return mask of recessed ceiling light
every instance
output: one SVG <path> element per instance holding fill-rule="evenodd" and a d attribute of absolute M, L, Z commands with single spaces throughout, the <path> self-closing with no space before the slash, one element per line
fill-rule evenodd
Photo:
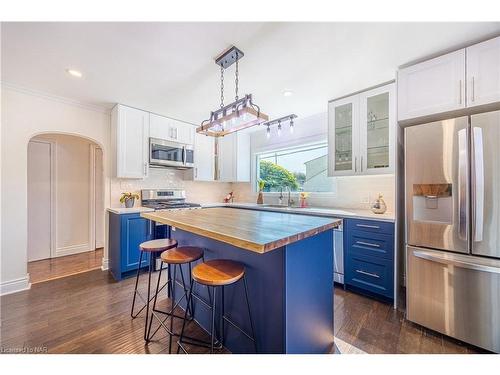
<path fill-rule="evenodd" d="M 82 74 L 80 71 L 72 69 L 66 69 L 66 72 L 72 76 L 79 78 L 82 78 L 83 75 Z"/>
<path fill-rule="evenodd" d="M 292 96 L 293 95 L 293 91 L 289 90 L 285 90 L 284 92 L 283 90 L 283 95 L 286 97 Z"/>

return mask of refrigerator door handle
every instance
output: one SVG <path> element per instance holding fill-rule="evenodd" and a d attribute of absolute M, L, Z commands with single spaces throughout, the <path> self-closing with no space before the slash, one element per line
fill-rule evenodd
<path fill-rule="evenodd" d="M 484 207 L 484 162 L 483 139 L 483 135 L 482 128 L 478 127 L 473 127 L 472 132 L 473 143 L 472 144 L 473 150 L 472 173 L 472 185 L 471 183 L 473 206 L 472 204 L 473 224 L 473 236 L 475 242 L 479 242 L 483 240 Z"/>
<path fill-rule="evenodd" d="M 472 261 L 459 259 L 461 257 L 448 254 L 439 254 L 432 252 L 418 250 L 414 250 L 413 255 L 419 258 L 447 265 L 449 265 L 472 270 L 494 273 L 500 274 L 500 267 L 493 265 L 482 264 L 473 262 Z"/>
<path fill-rule="evenodd" d="M 467 129 L 462 129 L 458 131 L 458 150 L 459 154 L 458 167 L 458 234 L 460 239 L 465 241 L 468 240 L 467 227 L 468 223 L 467 198 L 468 189 L 467 188 L 469 178 L 468 177 L 468 161 L 469 157 L 468 152 L 468 134 Z"/>

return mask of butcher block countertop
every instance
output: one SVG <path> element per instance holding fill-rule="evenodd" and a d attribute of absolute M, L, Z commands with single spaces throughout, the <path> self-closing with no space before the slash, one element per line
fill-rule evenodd
<path fill-rule="evenodd" d="M 145 218 L 209 238 L 230 244 L 234 246 L 260 253 L 265 253 L 286 245 L 334 228 L 341 224 L 340 219 L 283 213 L 219 207 L 189 210 L 146 212 L 140 214 Z"/>

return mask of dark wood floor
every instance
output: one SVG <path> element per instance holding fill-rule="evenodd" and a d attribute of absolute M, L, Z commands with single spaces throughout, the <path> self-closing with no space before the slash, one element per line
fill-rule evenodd
<path fill-rule="evenodd" d="M 149 345 L 145 345 L 143 340 L 144 314 L 133 320 L 129 317 L 134 278 L 117 283 L 105 272 L 96 270 L 33 285 L 31 290 L 1 297 L 1 316 L 0 339 L 2 349 L 19 350 L 23 348 L 35 348 L 52 353 L 168 353 L 168 338 L 162 329 Z M 473 348 L 431 332 L 405 321 L 402 313 L 394 311 L 391 306 L 359 295 L 336 288 L 335 303 L 335 318 L 336 352 L 349 353 L 464 353 L 476 352 Z M 208 335 L 193 322 L 188 328 L 187 334 L 200 339 L 208 339 Z M 189 347 L 190 351 L 197 353 L 207 352 L 203 348 Z M 169 301 L 163 297 L 160 303 L 161 308 L 166 309 Z M 180 321 L 175 327 L 180 330 Z M 174 342 L 173 351 L 178 349 Z"/>
<path fill-rule="evenodd" d="M 103 248 L 100 248 L 93 251 L 53 258 L 30 262 L 28 262 L 28 272 L 30 276 L 30 282 L 33 284 L 56 279 L 101 268 L 103 253 Z"/>
<path fill-rule="evenodd" d="M 406 320 L 403 311 L 394 310 L 391 304 L 387 304 L 344 290 L 340 287 L 336 287 L 334 302 L 334 326 L 336 345 L 341 352 L 348 353 L 359 353 L 396 354 L 400 353 L 413 354 L 443 354 L 450 353 L 454 354 L 477 353 L 484 351 L 427 329 Z"/>

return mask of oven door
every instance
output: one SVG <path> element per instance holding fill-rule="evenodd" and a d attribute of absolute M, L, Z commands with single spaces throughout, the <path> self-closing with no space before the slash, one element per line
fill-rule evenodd
<path fill-rule="evenodd" d="M 185 152 L 183 144 L 154 138 L 150 138 L 150 156 L 149 161 L 150 165 L 155 166 L 185 167 L 184 158 L 184 154 Z"/>

